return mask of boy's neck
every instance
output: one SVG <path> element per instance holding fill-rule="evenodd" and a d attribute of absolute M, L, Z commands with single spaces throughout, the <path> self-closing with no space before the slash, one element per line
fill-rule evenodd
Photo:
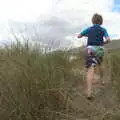
<path fill-rule="evenodd" d="M 95 25 L 99 25 L 100 27 L 100 24 L 92 24 Z"/>

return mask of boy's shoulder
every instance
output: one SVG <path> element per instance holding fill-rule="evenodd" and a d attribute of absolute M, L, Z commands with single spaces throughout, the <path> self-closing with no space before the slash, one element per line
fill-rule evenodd
<path fill-rule="evenodd" d="M 107 28 L 104 26 L 99 26 L 105 31 L 107 31 Z"/>
<path fill-rule="evenodd" d="M 87 33 L 91 30 L 95 28 L 96 28 L 96 26 L 100 28 L 101 28 L 101 29 L 105 34 L 107 31 L 107 29 L 103 26 L 96 24 L 92 24 L 94 25 L 90 25 L 83 28 L 81 34 L 83 34 Z"/>
<path fill-rule="evenodd" d="M 89 27 L 90 28 L 88 29 L 93 28 L 96 26 L 100 27 L 102 30 L 102 31 L 106 32 L 107 31 L 106 27 L 102 26 L 104 25 L 97 25 L 99 24 L 94 25 L 93 23 L 93 25 Z"/>
<path fill-rule="evenodd" d="M 103 26 L 97 24 L 93 24 L 93 25 L 88 26 L 83 29 L 89 29 L 93 28 L 97 26 L 103 29 L 104 30 L 105 30 L 107 29 Z"/>

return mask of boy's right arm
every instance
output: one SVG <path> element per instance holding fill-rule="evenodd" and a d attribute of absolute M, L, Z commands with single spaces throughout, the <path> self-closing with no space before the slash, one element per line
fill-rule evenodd
<path fill-rule="evenodd" d="M 81 34 L 77 34 L 77 38 L 82 38 L 83 36 Z"/>
<path fill-rule="evenodd" d="M 80 33 L 78 35 L 77 33 L 77 38 L 82 38 L 84 36 L 88 36 L 88 28 L 84 30 Z"/>

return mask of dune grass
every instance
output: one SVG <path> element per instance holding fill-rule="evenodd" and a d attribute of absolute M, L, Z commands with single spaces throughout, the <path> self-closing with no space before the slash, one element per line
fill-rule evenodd
<path fill-rule="evenodd" d="M 82 71 L 84 70 L 83 56 L 79 54 L 76 60 L 70 61 L 69 55 L 66 51 L 44 52 L 44 54 L 38 45 L 36 48 L 36 44 L 31 50 L 31 47 L 28 43 L 22 44 L 18 41 L 17 44 L 14 44 L 10 47 L 6 46 L 5 48 L 0 48 L 0 116 L 1 120 L 66 120 L 76 120 L 71 116 L 74 111 L 71 105 L 71 101 L 72 102 L 70 98 L 71 94 L 75 81 L 80 80 L 82 85 L 83 78 L 84 80 Z M 118 98 L 120 98 L 120 87 L 119 89 L 120 84 L 119 80 L 120 76 L 120 58 L 119 51 L 115 51 L 106 56 L 105 63 L 106 66 L 104 70 L 109 72 L 110 77 L 113 81 L 114 85 L 118 91 Z M 108 71 L 108 66 L 110 70 Z M 74 70 L 79 70 L 77 72 Z"/>
<path fill-rule="evenodd" d="M 28 45 L 23 45 L 19 44 L 13 44 L 11 47 L 7 47 L 0 50 L 0 118 L 3 120 L 58 120 L 62 117 L 64 118 L 66 117 L 66 113 L 70 112 L 72 109 L 70 105 L 70 103 L 69 96 L 71 87 L 71 83 L 77 78 L 72 71 L 73 66 L 70 61 L 68 56 L 65 51 L 59 51 L 51 53 L 46 53 L 48 52 L 43 53 L 40 49 L 35 46 L 34 46 L 32 50 Z"/>

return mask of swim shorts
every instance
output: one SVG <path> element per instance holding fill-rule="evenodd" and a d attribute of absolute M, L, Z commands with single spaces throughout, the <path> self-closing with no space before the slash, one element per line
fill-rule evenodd
<path fill-rule="evenodd" d="M 88 68 L 92 66 L 96 67 L 94 66 L 99 65 L 103 62 L 104 50 L 103 46 L 88 46 L 85 51 L 85 64 L 86 68 Z"/>

